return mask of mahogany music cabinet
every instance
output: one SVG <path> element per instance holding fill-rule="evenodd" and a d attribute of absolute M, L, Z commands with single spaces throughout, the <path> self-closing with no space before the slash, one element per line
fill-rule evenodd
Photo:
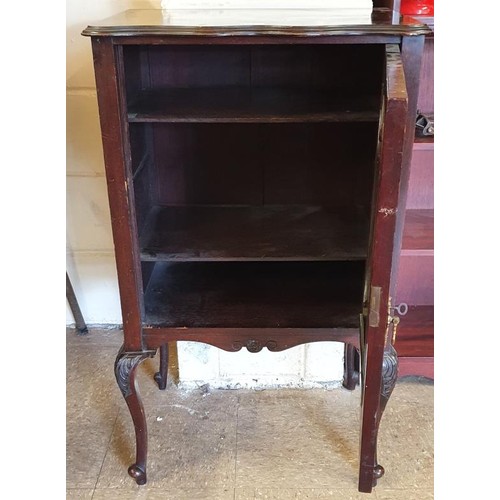
<path fill-rule="evenodd" d="M 370 492 L 385 470 L 377 461 L 377 433 L 381 416 L 396 381 L 397 357 L 392 341 L 396 319 L 390 305 L 401 238 L 402 217 L 414 130 L 420 63 L 426 26 L 384 8 L 375 8 L 367 19 L 339 21 L 332 10 L 315 13 L 295 11 L 260 11 L 260 21 L 250 24 L 254 11 L 239 11 L 240 22 L 206 24 L 178 22 L 174 13 L 158 10 L 129 11 L 84 30 L 92 42 L 104 154 L 123 319 L 124 344 L 115 361 L 116 378 L 133 420 L 136 436 L 136 460 L 128 470 L 138 484 L 146 484 L 147 430 L 143 407 L 134 380 L 138 364 L 160 350 L 160 369 L 154 379 L 165 389 L 169 341 L 201 341 L 226 350 L 278 351 L 312 341 L 338 341 L 346 344 L 344 385 L 352 389 L 360 380 L 362 397 L 359 491 Z"/>

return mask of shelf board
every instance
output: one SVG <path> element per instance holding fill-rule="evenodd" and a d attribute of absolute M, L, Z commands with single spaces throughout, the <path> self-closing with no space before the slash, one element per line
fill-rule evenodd
<path fill-rule="evenodd" d="M 364 273 L 364 263 L 360 262 L 193 262 L 184 263 L 157 262 L 144 297 L 145 310 L 144 327 L 149 328 L 155 327 L 204 328 L 358 328 L 362 304 Z"/>
<path fill-rule="evenodd" d="M 314 122 L 367 122 L 378 121 L 380 101 L 379 96 L 360 96 L 353 93 L 352 97 L 331 90 L 323 91 L 305 90 L 286 88 L 233 87 L 211 88 L 175 88 L 152 91 L 143 91 L 136 100 L 128 107 L 128 122 L 197 123 L 291 123 Z"/>
<path fill-rule="evenodd" d="M 401 255 L 432 255 L 434 248 L 434 209 L 408 209 L 406 212 L 403 234 L 402 249 Z"/>
<path fill-rule="evenodd" d="M 369 227 L 368 217 L 354 211 L 338 210 L 315 206 L 270 206 L 178 206 L 154 207 L 149 214 L 141 239 L 141 260 L 146 261 L 284 261 L 301 261 L 364 260 L 367 254 Z"/>

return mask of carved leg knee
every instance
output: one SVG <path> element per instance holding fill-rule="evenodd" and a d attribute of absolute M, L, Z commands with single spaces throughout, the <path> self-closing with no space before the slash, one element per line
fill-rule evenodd
<path fill-rule="evenodd" d="M 384 350 L 382 373 L 382 380 L 380 400 L 380 408 L 376 425 L 377 431 L 377 435 L 382 416 L 396 383 L 398 370 L 398 360 L 397 353 L 392 344 L 388 343 Z M 378 480 L 384 475 L 385 471 L 383 467 L 377 462 L 377 452 L 375 448 L 375 464 L 373 475 L 373 486 L 376 486 Z"/>
<path fill-rule="evenodd" d="M 143 406 L 136 388 L 135 375 L 137 366 L 145 359 L 154 356 L 155 351 L 124 352 L 123 347 L 118 354 L 115 363 L 115 376 L 119 387 L 124 397 L 130 412 L 134 425 L 136 437 L 136 462 L 130 466 L 128 470 L 129 475 L 134 478 L 138 485 L 142 485 L 146 483 L 147 440 L 147 429 L 145 416 Z"/>
<path fill-rule="evenodd" d="M 388 401 L 396 383 L 398 362 L 397 354 L 394 348 L 391 344 L 387 344 L 383 352 L 380 394 L 373 393 L 374 387 L 372 386 L 368 395 L 368 389 L 365 390 L 363 397 L 363 406 L 368 403 L 367 398 L 371 401 L 363 411 L 363 420 L 361 442 L 361 457 L 359 483 L 359 491 L 369 493 L 376 484 L 378 480 L 384 475 L 384 468 L 378 463 L 377 456 L 377 445 L 378 431 L 382 416 Z M 376 405 L 373 404 L 376 397 L 378 401 Z"/>
<path fill-rule="evenodd" d="M 160 345 L 160 364 L 159 371 L 154 374 L 154 379 L 158 385 L 160 390 L 164 390 L 167 384 L 168 366 L 168 357 L 169 353 L 168 348 L 168 344 L 167 343 Z"/>

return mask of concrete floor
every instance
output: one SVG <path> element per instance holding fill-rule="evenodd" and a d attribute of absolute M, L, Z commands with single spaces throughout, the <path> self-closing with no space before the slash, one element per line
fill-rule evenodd
<path fill-rule="evenodd" d="M 428 500 L 433 498 L 433 385 L 427 382 L 399 381 L 386 410 L 379 434 L 379 461 L 387 471 L 371 496 L 357 492 L 360 390 L 352 392 L 341 389 L 239 391 L 203 390 L 184 392 L 171 385 L 164 391 L 159 391 L 152 377 L 157 368 L 158 356 L 140 365 L 138 379 L 149 427 L 148 484 L 140 487 L 127 475 L 127 468 L 133 462 L 135 441 L 129 413 L 114 380 L 113 363 L 123 336 L 118 330 L 94 330 L 86 337 L 78 337 L 70 328 L 67 338 L 67 499 L 100 499 L 161 499 L 173 500 L 326 499 Z"/>

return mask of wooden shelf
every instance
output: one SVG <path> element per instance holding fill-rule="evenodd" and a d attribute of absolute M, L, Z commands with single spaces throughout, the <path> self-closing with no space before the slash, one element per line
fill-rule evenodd
<path fill-rule="evenodd" d="M 130 122 L 153 122 L 174 123 L 178 122 L 221 123 L 287 123 L 318 122 L 378 122 L 380 100 L 379 96 L 363 96 L 353 95 L 350 99 L 344 92 L 340 95 L 332 90 L 320 91 L 283 88 L 220 87 L 218 88 L 175 88 L 142 92 L 136 100 L 128 108 L 128 118 Z"/>
<path fill-rule="evenodd" d="M 413 150 L 434 150 L 434 136 L 422 137 L 415 136 L 413 147 Z"/>
<path fill-rule="evenodd" d="M 145 294 L 145 327 L 228 328 L 357 328 L 362 307 L 364 262 L 321 262 L 317 263 L 293 262 L 207 262 L 174 263 L 157 262 Z"/>
<path fill-rule="evenodd" d="M 403 233 L 402 250 L 401 255 L 432 255 L 434 248 L 434 209 L 407 209 L 405 217 L 405 221 Z"/>
<path fill-rule="evenodd" d="M 369 218 L 362 214 L 315 206 L 181 206 L 155 207 L 150 211 L 141 239 L 141 260 L 146 261 L 284 261 L 318 260 L 322 261 L 345 260 L 362 260 L 366 258 L 369 232 Z"/>

